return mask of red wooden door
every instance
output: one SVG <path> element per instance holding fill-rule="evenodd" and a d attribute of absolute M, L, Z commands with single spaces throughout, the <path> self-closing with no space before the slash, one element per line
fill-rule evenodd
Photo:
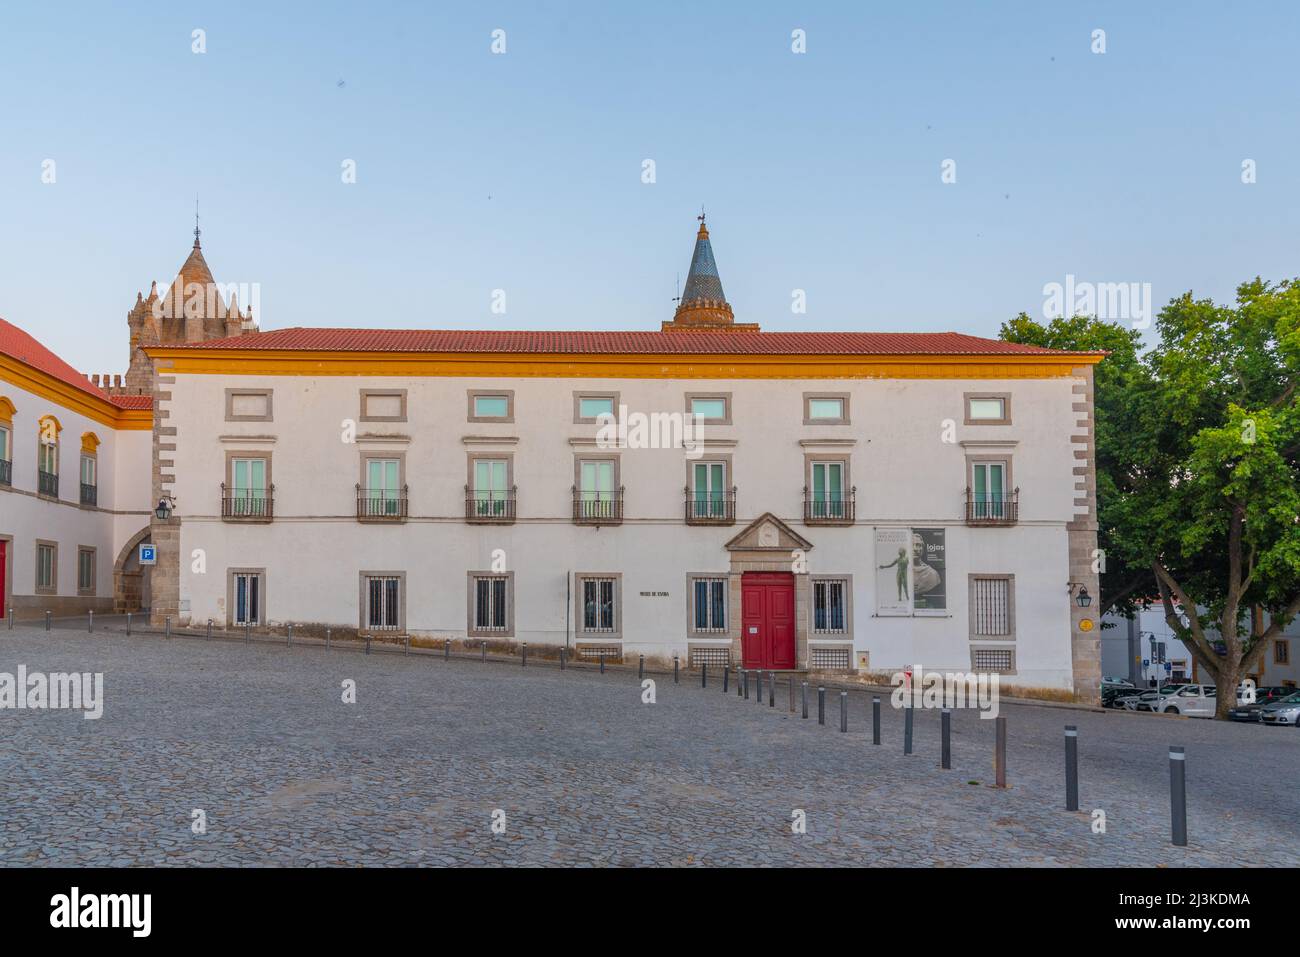
<path fill-rule="evenodd" d="M 8 603 L 8 596 L 6 592 L 7 570 L 6 564 L 7 560 L 7 541 L 0 541 L 0 619 L 3 619 L 7 613 Z"/>
<path fill-rule="evenodd" d="M 785 670 L 795 668 L 795 614 L 794 575 L 789 573 L 747 573 L 742 576 L 742 659 L 744 668 Z"/>

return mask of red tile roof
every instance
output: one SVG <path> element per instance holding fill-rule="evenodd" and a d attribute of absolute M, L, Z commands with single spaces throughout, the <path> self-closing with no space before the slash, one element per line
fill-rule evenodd
<path fill-rule="evenodd" d="M 0 317 L 0 354 L 9 356 L 30 367 L 47 374 L 83 392 L 124 409 L 152 409 L 152 395 L 110 395 L 44 346 L 28 333 Z"/>
<path fill-rule="evenodd" d="M 418 353 L 654 354 L 807 355 L 1067 355 L 1071 353 L 956 333 L 796 332 L 701 332 L 426 330 L 293 327 L 163 348 L 361 352 Z"/>

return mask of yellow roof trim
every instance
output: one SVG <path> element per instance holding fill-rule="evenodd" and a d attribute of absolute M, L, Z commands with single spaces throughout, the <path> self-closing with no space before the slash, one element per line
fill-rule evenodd
<path fill-rule="evenodd" d="M 710 378 L 803 379 L 908 378 L 996 379 L 1069 377 L 1104 358 L 1100 353 L 1048 355 L 766 355 L 707 354 L 689 355 L 512 353 L 418 353 L 242 349 L 186 349 L 150 347 L 145 350 L 165 374 L 399 376 L 605 378 Z"/>
<path fill-rule="evenodd" d="M 58 378 L 6 355 L 0 355 L 0 378 L 22 389 L 116 430 L 151 430 L 153 421 L 152 409 L 122 409 L 99 397 L 78 389 Z"/>

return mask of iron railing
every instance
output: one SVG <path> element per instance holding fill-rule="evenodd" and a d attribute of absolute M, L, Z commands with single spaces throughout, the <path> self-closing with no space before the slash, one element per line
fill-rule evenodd
<path fill-rule="evenodd" d="M 273 500 L 275 485 L 271 485 L 265 489 L 237 489 L 232 491 L 222 482 L 221 487 L 221 517 L 227 520 L 270 521 L 274 518 Z"/>
<path fill-rule="evenodd" d="M 976 495 L 967 487 L 965 515 L 966 524 L 976 526 L 999 526 L 1016 524 L 1018 520 L 1018 487 L 1010 493 L 1000 496 Z"/>
<path fill-rule="evenodd" d="M 465 485 L 465 522 L 480 524 L 510 524 L 516 520 L 517 486 L 513 486 L 508 490 L 477 490 Z"/>
<path fill-rule="evenodd" d="M 408 487 L 404 485 L 400 490 L 392 489 L 372 489 L 364 488 L 358 484 L 356 488 L 356 515 L 360 521 L 401 521 L 408 517 Z"/>
<path fill-rule="evenodd" d="M 855 520 L 855 505 L 856 487 L 851 488 L 847 493 L 814 495 L 805 486 L 804 493 L 804 523 L 811 525 L 843 525 L 852 524 Z"/>
<path fill-rule="evenodd" d="M 0 460 L 0 485 L 12 486 L 12 460 Z"/>
<path fill-rule="evenodd" d="M 97 486 L 94 484 L 90 484 L 82 482 L 80 485 L 80 504 L 88 506 L 97 506 Z"/>
<path fill-rule="evenodd" d="M 617 525 L 622 523 L 624 511 L 624 487 L 616 491 L 597 492 L 580 490 L 575 486 L 573 490 L 573 520 L 574 524 L 601 525 Z"/>
<path fill-rule="evenodd" d="M 51 497 L 57 498 L 59 494 L 59 477 L 57 473 L 48 472 L 43 470 L 38 470 L 38 490 L 39 494 Z"/>
<path fill-rule="evenodd" d="M 687 525 L 730 525 L 735 523 L 736 486 L 729 490 L 721 493 L 709 493 L 698 490 L 694 494 L 688 486 L 685 490 L 684 515 Z"/>

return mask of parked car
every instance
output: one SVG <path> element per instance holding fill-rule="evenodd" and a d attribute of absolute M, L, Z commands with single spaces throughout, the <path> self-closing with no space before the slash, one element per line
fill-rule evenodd
<path fill-rule="evenodd" d="M 1264 725 L 1287 726 L 1300 726 L 1300 693 L 1294 693 L 1262 706 L 1260 713 L 1260 720 Z"/>
<path fill-rule="evenodd" d="M 1162 697 L 1152 710 L 1168 714 L 1183 714 L 1193 717 L 1214 718 L 1217 702 L 1217 688 L 1212 685 L 1187 685 L 1179 688 L 1171 694 Z"/>
<path fill-rule="evenodd" d="M 1251 703 L 1242 702 L 1240 692 L 1238 698 L 1239 704 L 1229 711 L 1230 718 L 1235 721 L 1258 722 L 1261 718 L 1261 712 L 1264 706 L 1296 692 L 1293 688 L 1280 686 L 1266 686 L 1255 689 L 1255 701 Z"/>
<path fill-rule="evenodd" d="M 1143 691 L 1136 695 L 1127 696 L 1122 699 L 1122 705 L 1126 710 L 1137 711 L 1153 711 L 1157 701 L 1168 695 L 1175 693 L 1178 689 L 1184 686 L 1181 682 L 1172 682 L 1161 685 L 1158 689 Z"/>
<path fill-rule="evenodd" d="M 1136 687 L 1132 681 L 1126 678 L 1115 676 L 1103 676 L 1101 679 L 1101 687 L 1103 691 L 1109 688 L 1127 688 L 1131 689 Z"/>
<path fill-rule="evenodd" d="M 1143 692 L 1135 687 L 1114 686 L 1102 689 L 1101 696 L 1102 707 L 1108 708 L 1121 709 L 1125 707 L 1124 703 L 1127 698 L 1140 696 Z"/>

